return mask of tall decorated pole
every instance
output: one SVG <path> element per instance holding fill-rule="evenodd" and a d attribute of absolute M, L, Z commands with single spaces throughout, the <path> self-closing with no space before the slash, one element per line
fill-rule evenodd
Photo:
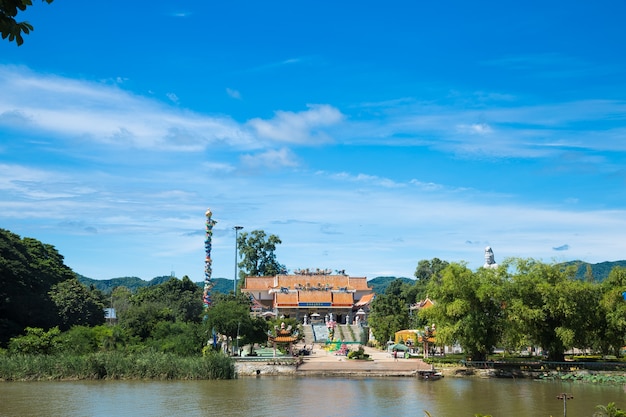
<path fill-rule="evenodd" d="M 212 261 L 211 257 L 212 239 L 212 231 L 213 227 L 217 222 L 212 219 L 212 213 L 209 207 L 205 213 L 206 217 L 205 249 L 206 254 L 205 261 L 205 275 L 203 297 L 203 301 L 205 309 L 210 308 L 212 304 L 211 291 L 214 284 L 211 279 L 212 273 Z"/>

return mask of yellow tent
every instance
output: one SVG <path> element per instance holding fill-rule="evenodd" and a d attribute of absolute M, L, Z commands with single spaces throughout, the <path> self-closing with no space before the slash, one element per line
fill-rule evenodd
<path fill-rule="evenodd" d="M 419 330 L 402 330 L 395 333 L 395 342 L 396 344 L 401 341 L 408 345 L 416 346 L 419 340 L 418 335 Z"/>

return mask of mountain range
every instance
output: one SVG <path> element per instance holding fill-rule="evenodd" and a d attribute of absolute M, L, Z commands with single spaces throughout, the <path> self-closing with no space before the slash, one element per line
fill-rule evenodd
<path fill-rule="evenodd" d="M 110 293 L 115 287 L 122 286 L 129 288 L 133 293 L 140 288 L 160 284 L 174 277 L 172 276 L 159 276 L 147 281 L 137 277 L 122 277 L 102 280 L 98 280 L 90 278 L 77 274 L 79 281 L 88 287 L 92 287 L 98 289 L 106 294 Z M 617 266 L 622 267 L 626 267 L 626 260 L 619 260 L 621 261 L 604 262 L 593 264 L 580 261 L 574 261 L 563 263 L 564 266 L 574 265 L 578 266 L 576 277 L 581 280 L 587 279 L 588 271 L 587 265 L 591 267 L 591 274 L 594 280 L 600 282 L 607 278 L 611 270 Z M 382 294 L 392 281 L 399 279 L 407 283 L 414 281 L 414 278 L 387 276 L 379 276 L 367 281 L 375 293 Z M 232 291 L 233 287 L 233 280 L 225 278 L 212 278 L 214 284 L 213 291 L 221 293 L 228 293 Z M 205 283 L 197 281 L 197 285 L 202 288 Z"/>

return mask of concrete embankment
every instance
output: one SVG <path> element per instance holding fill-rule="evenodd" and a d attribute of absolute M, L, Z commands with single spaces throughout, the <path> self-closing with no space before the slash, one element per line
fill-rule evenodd
<path fill-rule="evenodd" d="M 333 352 L 329 352 L 323 349 L 313 349 L 310 355 L 295 359 L 291 358 L 269 358 L 263 359 L 259 358 L 252 361 L 239 360 L 236 364 L 237 374 L 241 376 L 259 376 L 286 375 L 302 377 L 312 376 L 325 377 L 417 377 L 421 371 L 431 371 L 431 366 L 418 359 L 406 359 L 402 358 L 394 359 L 389 353 L 367 348 L 366 352 L 370 355 L 369 360 L 348 360 L 346 356 L 338 356 Z"/>
<path fill-rule="evenodd" d="M 296 359 L 289 358 L 282 360 L 279 358 L 274 359 L 270 358 L 251 361 L 237 360 L 235 364 L 236 372 L 238 376 L 293 376 L 296 374 L 298 367 L 298 360 Z"/>
<path fill-rule="evenodd" d="M 270 360 L 248 361 L 236 361 L 237 376 L 294 376 L 305 377 L 309 376 L 340 377 L 417 377 L 420 371 L 431 370 L 429 366 L 418 360 L 398 360 L 398 362 L 383 362 L 376 360 L 349 360 L 344 357 L 333 361 L 305 360 L 301 363 L 292 362 L 290 363 Z"/>
<path fill-rule="evenodd" d="M 297 358 L 287 357 L 243 358 L 236 361 L 236 367 L 237 375 L 241 377 L 250 376 L 284 376 L 307 377 L 419 377 L 420 373 L 431 371 L 432 367 L 419 359 L 394 358 L 387 352 L 365 347 L 365 351 L 369 356 L 369 360 L 348 360 L 346 356 L 340 356 L 326 350 L 316 344 L 311 351 L 310 355 Z M 623 371 L 617 372 L 576 370 L 576 368 L 555 370 L 539 369 L 532 370 L 507 367 L 486 367 L 443 366 L 436 369 L 447 377 L 504 378 L 557 379 L 576 380 L 598 382 L 613 382 L 622 383 L 626 382 L 626 375 Z"/>

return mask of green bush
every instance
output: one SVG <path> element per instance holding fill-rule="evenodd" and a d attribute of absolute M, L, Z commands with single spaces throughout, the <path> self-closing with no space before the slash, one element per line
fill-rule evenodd
<path fill-rule="evenodd" d="M 58 348 L 60 343 L 59 340 L 60 331 L 58 327 L 55 327 L 47 331 L 41 328 L 25 327 L 26 334 L 24 335 L 15 337 L 10 339 L 9 346 L 9 352 L 17 354 L 50 354 L 55 352 Z"/>
<path fill-rule="evenodd" d="M 466 358 L 465 355 L 459 354 L 452 354 L 444 356 L 431 356 L 427 358 L 424 358 L 424 362 L 431 364 L 460 364 Z"/>
<path fill-rule="evenodd" d="M 218 352 L 212 352 L 204 356 L 182 356 L 159 352 L 124 353 L 117 351 L 103 351 L 82 355 L 70 355 L 66 354 L 46 355 L 0 355 L 0 380 L 12 381 L 17 380 L 48 380 L 71 379 L 156 379 L 160 380 L 179 379 L 232 379 L 236 377 L 234 363 L 230 357 Z"/>
<path fill-rule="evenodd" d="M 62 351 L 74 354 L 85 354 L 95 352 L 98 350 L 99 346 L 98 340 L 96 338 L 92 327 L 85 326 L 75 326 L 59 336 L 60 348 Z"/>
<path fill-rule="evenodd" d="M 573 360 L 577 362 L 595 362 L 602 361 L 602 356 L 600 355 L 574 355 L 576 356 L 572 356 L 572 360 Z"/>
<path fill-rule="evenodd" d="M 369 359 L 370 355 L 364 353 L 364 348 L 361 346 L 359 346 L 358 350 L 354 351 L 350 351 L 347 356 L 348 359 L 361 359 L 361 360 L 365 359 Z"/>
<path fill-rule="evenodd" d="M 199 326 L 195 323 L 175 322 L 164 322 L 158 322 L 153 331 L 151 338 L 146 341 L 147 345 L 158 351 L 177 354 L 178 355 L 195 355 L 200 354 L 203 343 L 203 338 L 201 335 Z"/>

